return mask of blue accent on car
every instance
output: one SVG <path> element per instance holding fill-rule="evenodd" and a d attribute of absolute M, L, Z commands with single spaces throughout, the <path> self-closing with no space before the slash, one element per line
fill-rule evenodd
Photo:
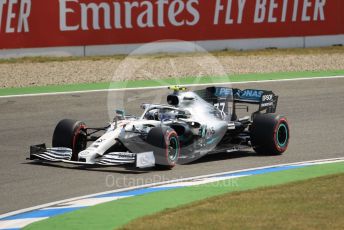
<path fill-rule="evenodd" d="M 207 140 L 206 144 L 209 145 L 214 143 L 218 138 L 217 136 L 216 138 L 214 138 Z"/>
<path fill-rule="evenodd" d="M 227 97 L 233 95 L 233 90 L 230 88 L 221 87 L 217 87 L 216 89 L 215 87 L 215 91 L 214 95 L 217 97 Z"/>
<path fill-rule="evenodd" d="M 288 135 L 288 130 L 287 126 L 283 123 L 279 126 L 277 133 L 277 141 L 279 146 L 283 148 L 284 147 L 285 147 L 288 141 L 289 136 L 288 138 L 289 133 Z M 284 132 L 285 137 L 281 137 L 285 139 L 280 140 L 279 136 L 280 132 Z"/>
<path fill-rule="evenodd" d="M 262 94 L 263 96 L 264 91 L 260 90 L 251 89 L 248 89 L 244 90 L 237 90 L 236 94 L 235 95 L 238 99 L 247 100 L 255 101 L 260 102 L 261 100 Z"/>

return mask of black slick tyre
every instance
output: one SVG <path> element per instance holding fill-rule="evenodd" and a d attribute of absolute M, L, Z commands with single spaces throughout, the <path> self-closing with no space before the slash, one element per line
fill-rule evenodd
<path fill-rule="evenodd" d="M 251 135 L 251 143 L 255 152 L 261 155 L 279 155 L 283 153 L 287 150 L 289 142 L 290 134 L 289 126 L 287 120 L 284 116 L 280 115 L 270 114 L 257 114 L 254 118 L 250 129 Z"/>
<path fill-rule="evenodd" d="M 180 144 L 177 133 L 171 128 L 167 127 L 157 127 L 152 129 L 151 129 L 147 136 L 147 142 L 153 150 L 156 164 L 156 168 L 163 169 L 171 169 L 177 164 L 180 153 Z"/>
<path fill-rule="evenodd" d="M 59 122 L 56 127 L 53 134 L 52 142 L 52 146 L 55 147 L 64 147 L 72 149 L 72 156 L 71 160 L 73 161 L 77 161 L 79 152 L 84 151 L 82 150 L 86 149 L 87 143 L 87 131 L 85 123 L 80 121 L 77 121 L 69 119 L 64 119 Z"/>

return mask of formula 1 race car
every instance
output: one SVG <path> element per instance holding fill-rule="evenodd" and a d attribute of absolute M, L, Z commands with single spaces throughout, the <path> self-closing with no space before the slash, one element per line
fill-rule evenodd
<path fill-rule="evenodd" d="M 30 146 L 30 160 L 54 162 L 61 162 L 85 165 L 101 165 L 108 166 L 132 164 L 137 168 L 155 167 L 170 169 L 178 163 L 186 163 L 212 153 L 240 151 L 245 148 L 253 148 L 257 154 L 266 155 L 279 155 L 286 151 L 289 141 L 289 127 L 286 118 L 280 115 L 275 115 L 278 100 L 278 96 L 270 91 L 250 89 L 243 90 L 224 87 L 209 87 L 201 90 L 189 91 L 184 87 L 174 86 L 168 88 L 174 91 L 168 95 L 166 105 L 156 104 L 146 104 L 140 105 L 144 111 L 140 117 L 128 115 L 122 110 L 116 110 L 115 118 L 107 127 L 99 128 L 88 128 L 84 122 L 65 119 L 59 122 L 55 129 L 52 140 L 52 148 L 46 148 L 45 144 Z M 258 110 L 248 116 L 238 118 L 237 111 L 246 107 L 248 113 L 248 104 L 258 105 Z M 103 131 L 102 135 L 94 135 Z"/>

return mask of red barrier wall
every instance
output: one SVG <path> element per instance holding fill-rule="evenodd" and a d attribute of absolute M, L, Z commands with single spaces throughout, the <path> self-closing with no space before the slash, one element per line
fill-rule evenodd
<path fill-rule="evenodd" d="M 338 0 L 153 0 L 149 1 L 121 0 L 0 0 L 0 49 L 9 48 L 53 47 L 62 46 L 82 46 L 91 45 L 144 43 L 164 39 L 178 39 L 190 41 L 226 39 L 280 37 L 344 34 L 344 0 Z"/>

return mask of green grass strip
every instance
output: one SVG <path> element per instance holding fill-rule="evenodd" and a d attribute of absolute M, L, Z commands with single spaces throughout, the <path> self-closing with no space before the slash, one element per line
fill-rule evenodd
<path fill-rule="evenodd" d="M 269 80 L 292 79 L 314 77 L 337 76 L 344 75 L 344 70 L 334 70 L 332 71 L 320 71 L 294 72 L 272 73 L 250 74 L 233 75 L 218 77 L 205 77 L 199 78 L 193 77 L 189 77 L 174 79 L 166 79 L 160 78 L 160 80 L 149 80 L 127 81 L 123 82 L 101 83 L 88 83 L 82 84 L 60 85 L 27 87 L 17 88 L 4 88 L 0 89 L 0 96 L 33 94 L 63 92 L 83 91 L 126 88 L 147 87 L 161 86 L 191 84 L 203 84 L 214 83 L 233 82 L 250 81 Z"/>
<path fill-rule="evenodd" d="M 98 205 L 62 215 L 28 225 L 25 229 L 111 229 L 117 228 L 137 218 L 156 213 L 169 208 L 174 208 L 178 206 L 201 200 L 209 197 L 221 195 L 227 193 L 277 185 L 328 175 L 340 173 L 344 173 L 344 162 L 337 163 L 318 165 L 278 172 L 240 178 L 196 186 L 181 188 L 173 190 L 152 193 L 144 195 L 127 198 Z"/>
<path fill-rule="evenodd" d="M 329 175 L 306 180 L 294 182 L 276 186 L 220 195 L 174 208 L 165 210 L 152 215 L 145 216 L 134 220 L 120 228 L 123 230 L 139 230 L 154 229 L 158 230 L 162 229 L 166 230 L 185 229 L 191 230 L 208 229 L 253 230 L 265 230 L 269 229 L 288 230 L 294 229 L 305 230 L 322 230 L 326 229 L 337 230 L 343 230 L 344 222 L 343 214 L 344 212 L 344 173 Z"/>

